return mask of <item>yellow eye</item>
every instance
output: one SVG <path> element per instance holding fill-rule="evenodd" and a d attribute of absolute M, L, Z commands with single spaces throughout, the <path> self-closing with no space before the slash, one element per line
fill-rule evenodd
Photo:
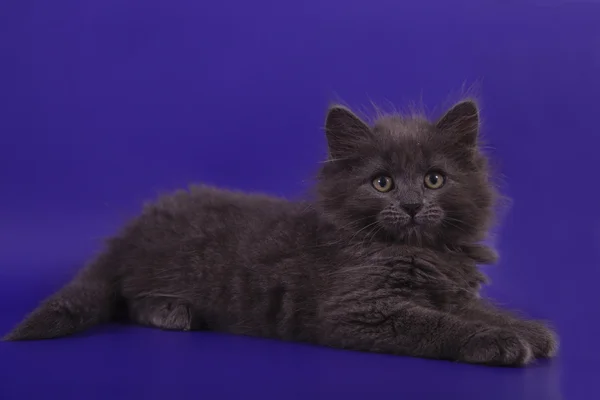
<path fill-rule="evenodd" d="M 429 172 L 429 173 L 425 175 L 424 182 L 425 186 L 430 189 L 434 189 L 433 190 L 441 188 L 445 183 L 446 179 L 444 175 L 442 173 L 438 172 Z"/>
<path fill-rule="evenodd" d="M 387 176 L 377 176 L 372 182 L 373 187 L 380 192 L 386 192 L 390 191 L 393 187 L 393 179 Z"/>

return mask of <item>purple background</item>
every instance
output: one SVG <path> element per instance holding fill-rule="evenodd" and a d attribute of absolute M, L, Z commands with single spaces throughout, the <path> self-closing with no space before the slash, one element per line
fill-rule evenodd
<path fill-rule="evenodd" d="M 294 197 L 303 194 L 325 149 L 322 128 L 327 103 L 338 98 L 358 108 L 375 103 L 405 106 L 412 101 L 421 102 L 435 115 L 459 96 L 463 87 L 475 86 L 482 100 L 484 128 L 501 171 L 506 193 L 514 199 L 497 238 L 502 264 L 489 270 L 494 283 L 487 292 L 506 304 L 555 323 L 563 339 L 559 358 L 524 369 L 486 368 L 445 362 L 351 352 L 210 333 L 170 333 L 136 327 L 105 326 L 78 337 L 27 343 L 0 343 L 0 399 L 269 398 L 279 399 L 398 398 L 573 399 L 598 398 L 600 316 L 597 286 L 600 275 L 600 170 L 598 162 L 600 78 L 600 5 L 599 1 L 517 0 L 381 0 L 225 1 L 171 0 L 2 0 L 0 10 L 0 334 L 5 332 L 99 249 L 101 240 L 137 211 L 143 200 L 194 181 Z"/>

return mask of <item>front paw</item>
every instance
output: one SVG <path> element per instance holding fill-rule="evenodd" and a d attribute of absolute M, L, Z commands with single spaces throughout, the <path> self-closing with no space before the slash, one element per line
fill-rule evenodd
<path fill-rule="evenodd" d="M 505 366 L 522 366 L 527 364 L 534 359 L 532 349 L 526 340 L 516 333 L 511 330 L 498 328 L 494 328 L 482 331 L 470 337 L 461 350 L 460 360 L 470 363 Z"/>
<path fill-rule="evenodd" d="M 552 358 L 557 354 L 559 347 L 559 340 L 557 334 L 541 322 L 537 321 L 521 321 L 516 328 L 518 332 L 531 346 L 535 357 L 540 358 Z"/>

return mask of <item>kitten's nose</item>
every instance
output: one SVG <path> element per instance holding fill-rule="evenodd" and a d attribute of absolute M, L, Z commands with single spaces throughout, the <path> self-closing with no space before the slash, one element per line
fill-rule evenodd
<path fill-rule="evenodd" d="M 406 204 L 403 204 L 402 207 L 411 217 L 414 217 L 419 211 L 422 207 L 422 203 L 410 203 Z"/>

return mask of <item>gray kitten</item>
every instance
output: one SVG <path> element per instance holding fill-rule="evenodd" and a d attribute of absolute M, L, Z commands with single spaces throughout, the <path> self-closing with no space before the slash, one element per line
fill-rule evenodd
<path fill-rule="evenodd" d="M 335 106 L 328 111 L 326 126 L 329 156 L 319 172 L 315 202 L 292 202 L 268 196 L 238 193 L 198 185 L 165 197 L 148 206 L 116 236 L 109 240 L 106 250 L 57 293 L 49 297 L 4 339 L 13 340 L 52 338 L 74 333 L 104 322 L 123 318 L 138 324 L 173 330 L 203 329 L 313 343 L 340 348 L 497 365 L 524 365 L 537 358 L 552 357 L 559 347 L 555 334 L 541 323 L 521 320 L 480 300 L 479 289 L 485 278 L 476 264 L 495 262 L 495 251 L 481 244 L 492 222 L 495 191 L 489 181 L 487 161 L 478 148 L 479 117 L 476 103 L 466 100 L 454 106 L 436 124 L 417 117 L 383 116 L 370 127 L 345 107 Z"/>

